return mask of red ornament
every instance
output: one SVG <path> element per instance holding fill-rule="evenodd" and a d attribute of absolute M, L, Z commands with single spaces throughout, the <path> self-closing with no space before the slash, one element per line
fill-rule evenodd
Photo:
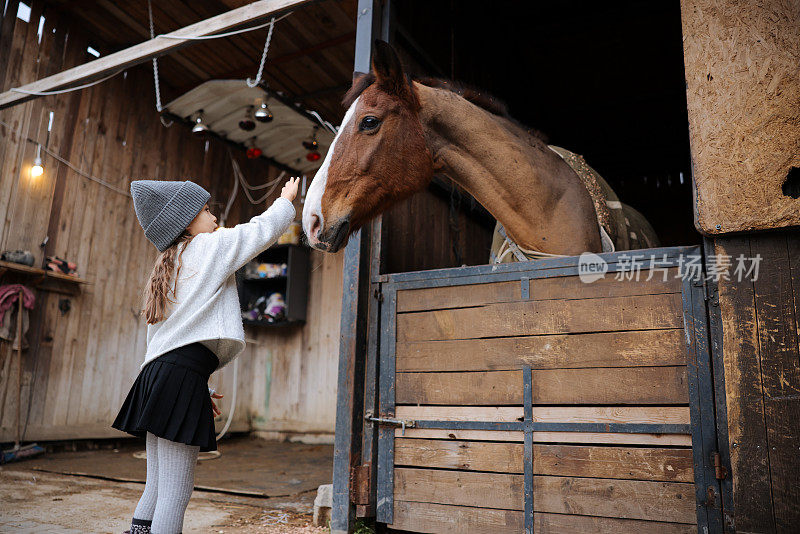
<path fill-rule="evenodd" d="M 321 157 L 320 153 L 315 151 L 311 151 L 313 152 L 309 152 L 306 156 L 306 159 L 311 162 L 318 161 Z"/>
<path fill-rule="evenodd" d="M 255 159 L 261 156 L 262 154 L 262 150 L 256 147 L 249 147 L 246 152 L 247 158 L 251 159 Z"/>

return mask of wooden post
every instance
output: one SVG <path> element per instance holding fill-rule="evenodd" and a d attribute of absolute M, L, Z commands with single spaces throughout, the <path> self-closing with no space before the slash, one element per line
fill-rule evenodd
<path fill-rule="evenodd" d="M 365 357 L 367 336 L 367 323 L 370 276 L 370 260 L 371 226 L 366 226 L 351 236 L 345 249 L 338 377 L 336 427 L 334 454 L 332 515 L 330 528 L 332 534 L 343 534 L 352 532 L 356 509 L 351 501 L 351 470 L 361 463 L 364 402 Z M 358 6 L 354 73 L 369 71 L 371 49 L 373 38 L 379 34 L 381 5 L 377 0 L 359 0 Z"/>

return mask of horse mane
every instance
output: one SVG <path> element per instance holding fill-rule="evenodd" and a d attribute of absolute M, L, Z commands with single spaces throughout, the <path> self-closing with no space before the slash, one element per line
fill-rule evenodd
<path fill-rule="evenodd" d="M 488 112 L 506 119 L 546 143 L 548 141 L 547 136 L 538 130 L 527 127 L 509 115 L 506 104 L 492 95 L 467 84 L 431 77 L 407 77 L 409 84 L 414 81 L 429 87 L 443 89 L 455 93 L 471 103 Z M 372 72 L 361 75 L 355 79 L 351 87 L 344 96 L 342 102 L 344 108 L 348 109 L 361 93 L 374 83 L 376 78 Z"/>

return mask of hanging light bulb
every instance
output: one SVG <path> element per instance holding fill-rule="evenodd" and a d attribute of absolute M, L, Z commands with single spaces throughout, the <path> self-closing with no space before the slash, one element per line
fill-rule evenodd
<path fill-rule="evenodd" d="M 240 121 L 238 125 L 241 130 L 246 131 L 251 131 L 255 129 L 256 125 L 252 118 L 253 106 L 248 106 L 245 113 L 245 117 Z"/>
<path fill-rule="evenodd" d="M 263 153 L 261 149 L 256 146 L 256 137 L 253 137 L 251 141 L 251 146 L 246 150 L 246 155 L 248 159 L 256 159 L 260 157 Z"/>
<path fill-rule="evenodd" d="M 203 122 L 203 110 L 201 109 L 196 113 L 194 121 L 195 123 L 192 129 L 192 133 L 199 136 L 204 134 L 208 130 L 207 126 Z"/>
<path fill-rule="evenodd" d="M 40 157 L 38 157 L 34 160 L 34 164 L 31 170 L 31 176 L 35 178 L 40 176 L 43 174 L 44 170 L 42 161 Z"/>
<path fill-rule="evenodd" d="M 321 154 L 318 151 L 319 144 L 317 140 L 317 136 L 318 126 L 315 126 L 313 131 L 311 140 L 302 142 L 303 146 L 309 151 L 306 155 L 306 159 L 311 162 L 317 161 L 321 158 Z"/>
<path fill-rule="evenodd" d="M 41 145 L 37 145 L 37 154 L 34 160 L 34 164 L 33 165 L 30 172 L 32 178 L 37 178 L 41 176 L 44 172 L 44 167 L 43 162 L 41 156 Z"/>
<path fill-rule="evenodd" d="M 256 109 L 254 115 L 256 120 L 262 123 L 266 123 L 271 122 L 274 118 L 265 101 L 258 97 L 255 101 L 255 105 Z"/>

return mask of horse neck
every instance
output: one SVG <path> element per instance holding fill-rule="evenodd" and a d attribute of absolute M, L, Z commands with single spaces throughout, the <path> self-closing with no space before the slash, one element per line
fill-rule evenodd
<path fill-rule="evenodd" d="M 445 174 L 475 197 L 505 228 L 510 238 L 525 248 L 554 254 L 578 254 L 584 251 L 599 251 L 601 247 L 593 203 L 581 180 L 564 161 L 543 143 L 509 121 L 479 108 L 451 91 L 415 84 L 421 103 L 420 118 L 437 172 Z"/>

